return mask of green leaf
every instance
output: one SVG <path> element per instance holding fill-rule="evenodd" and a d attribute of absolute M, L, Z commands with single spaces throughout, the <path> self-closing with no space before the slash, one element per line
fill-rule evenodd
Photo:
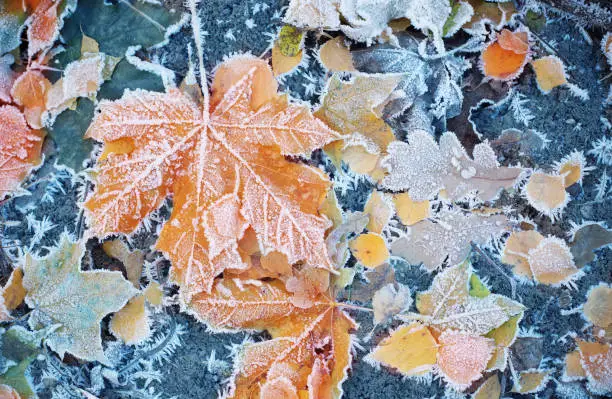
<path fill-rule="evenodd" d="M 29 365 L 41 351 L 40 347 L 42 338 L 47 334 L 48 330 L 41 330 L 32 332 L 20 326 L 13 326 L 5 332 L 0 338 L 2 342 L 2 356 L 6 359 L 12 362 L 13 365 L 7 369 L 5 373 L 0 376 L 0 384 L 8 385 L 15 389 L 23 399 L 36 396 L 30 383 L 25 374 Z"/>
<path fill-rule="evenodd" d="M 76 172 L 83 170 L 83 163 L 89 156 L 93 147 L 93 141 L 83 139 L 83 136 L 92 120 L 95 108 L 93 102 L 85 98 L 78 100 L 76 109 L 63 111 L 56 119 L 52 128 L 48 129 L 48 133 L 57 146 L 57 163 L 71 168 Z"/>
<path fill-rule="evenodd" d="M 281 54 L 287 57 L 293 57 L 297 56 L 300 51 L 302 47 L 302 43 L 303 33 L 297 28 L 293 26 L 289 25 L 284 25 L 281 29 L 279 35 L 279 47 Z"/>
<path fill-rule="evenodd" d="M 121 98 L 125 89 L 129 89 L 133 90 L 138 88 L 146 90 L 164 92 L 164 87 L 161 78 L 155 74 L 137 69 L 134 65 L 130 64 L 127 60 L 123 59 L 116 66 L 111 79 L 103 84 L 98 95 L 98 99 L 106 99 L 113 100 Z"/>
<path fill-rule="evenodd" d="M 11 387 L 17 391 L 22 399 L 37 397 L 30 382 L 25 374 L 30 364 L 35 358 L 31 359 L 27 359 L 22 361 L 16 365 L 9 368 L 0 378 L 0 384 L 7 385 Z"/>
<path fill-rule="evenodd" d="M 72 47 L 77 43 L 80 50 L 81 32 L 99 42 L 100 52 L 115 56 L 123 56 L 129 46 L 142 45 L 145 49 L 161 42 L 165 39 L 166 28 L 179 21 L 181 13 L 170 13 L 166 8 L 142 2 L 131 1 L 121 2 L 111 5 L 105 5 L 103 0 L 80 0 L 78 6 L 78 11 L 69 19 L 65 23 L 62 36 Z"/>
<path fill-rule="evenodd" d="M 490 293 L 489 289 L 484 285 L 478 276 L 474 272 L 470 277 L 470 284 L 469 295 L 473 297 L 483 298 L 489 295 Z"/>
<path fill-rule="evenodd" d="M 84 242 L 72 243 L 66 234 L 63 234 L 58 247 L 53 249 L 49 255 L 43 258 L 34 258 L 27 253 L 25 260 L 23 286 L 27 291 L 26 302 L 33 310 L 29 319 L 30 327 L 34 329 L 58 325 L 57 329 L 48 334 L 45 341 L 49 347 L 63 357 L 66 351 L 84 360 L 108 363 L 102 348 L 100 321 L 108 314 L 119 310 L 138 292 L 131 283 L 124 279 L 121 273 L 101 270 L 84 272 L 80 270 L 81 259 L 84 254 Z"/>

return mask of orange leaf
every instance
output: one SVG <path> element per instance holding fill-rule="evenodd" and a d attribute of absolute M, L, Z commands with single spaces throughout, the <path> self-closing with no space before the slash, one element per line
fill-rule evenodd
<path fill-rule="evenodd" d="M 42 144 L 44 135 L 41 131 L 33 130 L 29 128 L 22 113 L 14 106 L 7 105 L 5 106 L 0 106 L 0 197 L 4 197 L 18 188 L 21 181 L 40 161 Z"/>
<path fill-rule="evenodd" d="M 612 345 L 605 343 L 579 341 L 578 344 L 581 356 L 581 362 L 584 370 L 587 376 L 589 390 L 594 393 L 603 395 L 612 392 Z"/>
<path fill-rule="evenodd" d="M 485 76 L 495 79 L 502 80 L 509 80 L 513 79 L 519 75 L 528 59 L 528 52 L 529 48 L 527 32 L 514 32 L 504 29 L 497 37 L 495 41 L 491 42 L 483 51 L 481 56 L 482 68 Z"/>
<path fill-rule="evenodd" d="M 121 99 L 113 102 L 103 101 L 86 135 L 105 143 L 103 155 L 99 160 L 94 194 L 85 205 L 93 233 L 100 236 L 133 232 L 147 215 L 161 205 L 166 197 L 173 195 L 174 205 L 170 220 L 163 226 L 157 245 L 172 260 L 172 279 L 181 285 L 184 299 L 200 291 L 210 291 L 215 277 L 228 268 L 242 270 L 249 268 L 238 251 L 238 244 L 247 228 L 254 230 L 262 253 L 277 251 L 285 255 L 290 265 L 300 261 L 324 269 L 332 270 L 323 236 L 330 223 L 318 210 L 330 186 L 329 180 L 319 169 L 286 160 L 285 155 L 308 156 L 315 148 L 342 137 L 312 115 L 306 106 L 289 103 L 287 98 L 276 93 L 277 85 L 269 66 L 262 60 L 244 56 L 230 59 L 219 67 L 212 85 L 211 110 L 201 109 L 186 95 L 175 89 L 163 94 L 139 90 L 126 92 Z"/>
<path fill-rule="evenodd" d="M 35 5 L 35 9 L 29 20 L 27 33 L 28 41 L 28 56 L 31 58 L 40 51 L 44 51 L 51 47 L 54 42 L 59 35 L 59 21 L 57 11 L 60 1 L 47 0 L 43 0 Z"/>
<path fill-rule="evenodd" d="M 24 114 L 29 125 L 37 130 L 42 127 L 41 117 L 46 108 L 46 99 L 47 93 L 51 87 L 51 83 L 41 72 L 34 70 L 28 70 L 17 78 L 14 83 L 11 92 L 13 98 L 16 104 L 24 107 Z"/>
<path fill-rule="evenodd" d="M 213 329 L 231 329 L 244 328 L 268 331 L 273 339 L 246 345 L 238 355 L 228 397 L 235 398 L 278 397 L 294 397 L 293 392 L 318 391 L 321 398 L 340 396 L 340 383 L 344 380 L 351 358 L 350 353 L 351 339 L 348 331 L 356 327 L 355 323 L 328 298 L 320 296 L 306 310 L 292 304 L 290 293 L 285 290 L 282 283 L 276 279 L 270 282 L 219 279 L 210 294 L 203 292 L 193 297 L 192 310 Z M 289 396 L 269 396 L 282 393 Z"/>
<path fill-rule="evenodd" d="M 447 331 L 441 334 L 438 341 L 440 345 L 438 357 L 438 367 L 448 382 L 456 386 L 461 389 L 465 389 L 474 381 L 481 377 L 482 373 L 485 369 L 494 349 L 494 343 L 493 339 L 482 337 L 461 332 Z"/>

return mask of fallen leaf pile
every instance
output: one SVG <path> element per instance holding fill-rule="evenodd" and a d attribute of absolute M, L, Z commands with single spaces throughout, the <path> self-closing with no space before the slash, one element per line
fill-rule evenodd
<path fill-rule="evenodd" d="M 480 282 L 472 271 L 471 265 L 466 261 L 443 271 L 435 277 L 429 290 L 417 294 L 415 303 L 419 314 L 407 312 L 400 313 L 396 317 L 407 322 L 391 332 L 389 337 L 382 340 L 367 357 L 374 364 L 380 364 L 397 369 L 405 376 L 415 376 L 434 371 L 456 388 L 463 390 L 470 386 L 472 382 L 480 378 L 485 371 L 498 369 L 502 371 L 506 369 L 508 348 L 512 343 L 518 331 L 518 325 L 524 309 L 522 305 L 501 295 L 486 293 L 475 296 L 469 285 Z M 410 292 L 404 294 L 410 296 Z"/>

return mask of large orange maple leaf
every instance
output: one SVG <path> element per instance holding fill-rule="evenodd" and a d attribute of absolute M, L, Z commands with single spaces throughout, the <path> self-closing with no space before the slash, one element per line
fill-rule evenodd
<path fill-rule="evenodd" d="M 341 309 L 342 305 L 322 294 L 306 309 L 294 305 L 290 294 L 278 279 L 267 282 L 256 280 L 218 279 L 210 293 L 202 292 L 193 297 L 191 309 L 196 316 L 214 330 L 252 329 L 268 331 L 272 339 L 260 342 L 247 344 L 241 349 L 235 362 L 235 370 L 225 397 L 242 399 L 249 398 L 339 398 L 342 394 L 341 384 L 346 377 L 351 361 L 351 331 L 358 325 Z"/>
<path fill-rule="evenodd" d="M 329 188 L 329 179 L 319 169 L 287 160 L 284 156 L 309 156 L 312 151 L 341 136 L 311 114 L 307 106 L 288 103 L 287 96 L 277 95 L 277 84 L 267 63 L 256 58 L 243 56 L 229 59 L 216 70 L 210 102 L 206 88 L 201 106 L 185 93 L 175 89 L 162 94 L 140 90 L 126 92 L 121 99 L 111 102 L 103 101 L 86 135 L 105 144 L 98 161 L 94 193 L 85 205 L 93 234 L 104 236 L 114 233 L 130 233 L 169 196 L 173 195 L 173 210 L 169 221 L 163 226 L 156 246 L 171 259 L 173 278 L 187 298 L 200 291 L 210 291 L 214 278 L 226 269 L 247 269 L 236 245 L 248 227 L 254 230 L 263 253 L 278 251 L 286 255 L 289 263 L 303 262 L 328 270 L 332 269 L 324 241 L 324 233 L 331 223 L 317 211 Z"/>

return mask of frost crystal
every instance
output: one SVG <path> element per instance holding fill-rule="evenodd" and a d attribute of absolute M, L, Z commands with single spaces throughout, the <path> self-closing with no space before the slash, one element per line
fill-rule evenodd
<path fill-rule="evenodd" d="M 587 154 L 595 156 L 598 163 L 607 165 L 612 166 L 612 137 L 602 137 L 593 143 L 593 149 L 589 150 Z"/>

